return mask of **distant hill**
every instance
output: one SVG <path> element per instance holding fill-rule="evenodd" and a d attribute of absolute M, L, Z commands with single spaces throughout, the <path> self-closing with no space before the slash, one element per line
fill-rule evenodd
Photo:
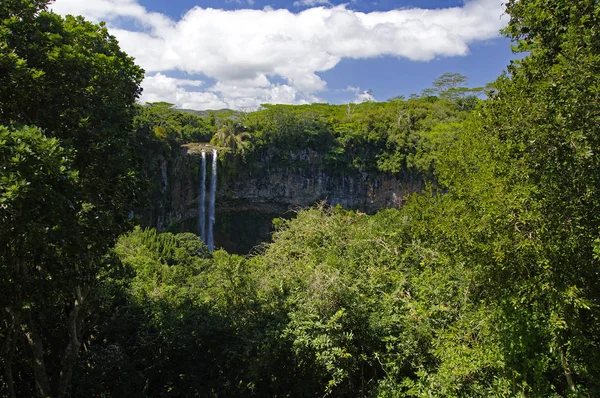
<path fill-rule="evenodd" d="M 194 114 L 198 116 L 205 117 L 210 116 L 208 115 L 213 114 L 221 116 L 225 116 L 236 115 L 240 113 L 242 113 L 241 112 L 229 109 L 209 110 L 201 110 L 181 109 L 177 109 L 177 110 L 182 112 Z"/>

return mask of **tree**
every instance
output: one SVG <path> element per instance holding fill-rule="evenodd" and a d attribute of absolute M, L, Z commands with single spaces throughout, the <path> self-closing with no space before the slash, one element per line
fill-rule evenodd
<path fill-rule="evenodd" d="M 46 11 L 49 1 L 8 0 L 0 5 L 0 123 L 8 127 L 3 128 L 1 184 L 2 209 L 1 264 L 3 276 L 0 287 L 4 295 L 1 334 L 6 347 L 3 354 L 6 372 L 3 382 L 9 395 L 27 395 L 50 396 L 66 396 L 73 368 L 85 333 L 86 313 L 99 270 L 104 266 L 103 257 L 118 235 L 130 227 L 129 214 L 141 197 L 140 183 L 135 171 L 137 162 L 133 155 L 130 128 L 134 103 L 139 94 L 143 71 L 123 52 L 104 26 L 87 22 L 81 17 L 62 17 Z M 21 368 L 19 380 L 10 374 L 12 364 Z M 32 366 L 34 382 L 27 381 L 27 366 Z M 32 355 L 29 361 L 26 354 L 25 346 Z"/>
<path fill-rule="evenodd" d="M 14 386 L 13 365 L 17 351 L 21 330 L 35 355 L 33 362 L 37 391 L 42 395 L 48 395 L 50 387 L 43 356 L 39 326 L 34 323 L 35 314 L 43 308 L 43 301 L 61 292 L 61 284 L 69 284 L 69 272 L 62 269 L 61 264 L 70 261 L 77 262 L 70 236 L 73 228 L 77 223 L 77 214 L 81 209 L 79 205 L 73 203 L 79 180 L 76 172 L 71 169 L 74 156 L 59 145 L 59 140 L 46 138 L 39 129 L 27 127 L 15 130 L 0 126 L 0 164 L 3 170 L 0 182 L 0 218 L 2 225 L 0 232 L 0 274 L 2 281 L 3 324 L 2 329 L 4 340 L 3 362 L 7 389 L 10 396 L 17 396 L 17 391 L 24 392 Z"/>
<path fill-rule="evenodd" d="M 475 105 L 464 102 L 469 100 L 472 102 L 476 101 L 477 96 L 483 93 L 484 89 L 481 87 L 470 88 L 466 87 L 468 79 L 464 75 L 457 73 L 444 73 L 433 81 L 433 87 L 423 90 L 422 96 L 425 97 L 435 96 L 451 100 L 456 101 L 462 109 L 472 110 Z"/>
<path fill-rule="evenodd" d="M 243 154 L 248 149 L 250 135 L 239 122 L 231 119 L 225 119 L 211 140 L 211 144 L 222 146 L 228 148 L 234 152 Z"/>
<path fill-rule="evenodd" d="M 529 56 L 509 67 L 510 78 L 500 79 L 490 110 L 489 118 L 494 118 L 496 134 L 510 145 L 512 159 L 520 159 L 528 179 L 536 188 L 531 207 L 540 216 L 532 232 L 540 242 L 539 261 L 531 273 L 546 290 L 538 289 L 539 304 L 549 322 L 547 343 L 554 366 L 563 372 L 563 388 L 567 393 L 596 394 L 599 387 L 595 375 L 599 374 L 597 350 L 592 348 L 598 345 L 600 290 L 597 275 L 598 262 L 592 251 L 600 229 L 600 177 L 595 169 L 600 159 L 597 149 L 600 144 L 598 105 L 600 98 L 600 52 L 597 29 L 600 23 L 600 4 L 593 0 L 559 1 L 540 0 L 533 2 L 508 1 L 507 9 L 512 18 L 504 32 L 517 43 L 514 49 L 531 52 Z"/>
<path fill-rule="evenodd" d="M 444 215 L 428 224 L 430 239 L 441 243 L 435 246 L 467 264 L 473 271 L 470 291 L 495 319 L 490 338 L 497 346 L 497 356 L 502 358 L 502 372 L 509 377 L 512 394 L 579 396 L 596 396 L 600 387 L 598 379 L 600 359 L 595 348 L 599 345 L 600 287 L 598 280 L 598 259 L 594 251 L 600 228 L 600 178 L 598 172 L 600 137 L 598 106 L 600 95 L 600 48 L 598 41 L 600 6 L 597 1 L 542 1 L 509 1 L 506 7 L 512 18 L 504 33 L 516 41 L 515 49 L 531 52 L 528 56 L 510 66 L 508 75 L 500 77 L 494 85 L 495 91 L 473 120 L 458 133 L 451 131 L 437 155 L 436 173 L 448 194 L 434 200 L 445 205 L 430 209 Z"/>

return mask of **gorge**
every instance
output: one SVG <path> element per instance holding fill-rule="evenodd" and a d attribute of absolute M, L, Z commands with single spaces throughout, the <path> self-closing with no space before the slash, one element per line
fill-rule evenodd
<path fill-rule="evenodd" d="M 274 151 L 265 151 L 259 158 L 245 162 L 237 161 L 223 151 L 220 155 L 215 148 L 198 150 L 184 146 L 172 160 L 160 159 L 160 190 L 155 200 L 152 214 L 145 221 L 161 230 L 181 232 L 186 231 L 197 233 L 212 251 L 217 247 L 222 247 L 233 253 L 248 253 L 261 242 L 268 241 L 272 227 L 272 219 L 278 217 L 291 218 L 297 210 L 320 203 L 372 213 L 382 208 L 400 207 L 406 195 L 421 191 L 424 187 L 424 179 L 417 174 L 406 172 L 401 173 L 367 172 L 356 170 L 347 170 L 341 172 L 327 168 L 324 156 L 316 151 L 306 150 L 286 153 L 286 162 L 282 163 Z"/>
<path fill-rule="evenodd" d="M 138 211 L 142 227 L 156 227 L 158 231 L 191 232 L 199 235 L 208 246 L 222 248 L 232 253 L 247 254 L 260 243 L 270 241 L 273 218 L 293 218 L 298 210 L 321 203 L 372 214 L 380 209 L 401 207 L 408 195 L 423 191 L 429 182 L 435 184 L 432 150 L 443 144 L 438 137 L 454 137 L 457 124 L 464 120 L 477 103 L 477 97 L 471 96 L 457 99 L 430 97 L 374 103 L 365 103 L 350 107 L 342 105 L 318 104 L 296 106 L 280 105 L 265 105 L 255 112 L 245 113 L 227 110 L 200 115 L 178 111 L 169 103 L 155 103 L 141 109 L 143 125 L 147 140 L 144 144 L 144 170 L 152 185 L 149 203 Z M 217 156 L 211 156 L 213 149 L 218 149 Z"/>

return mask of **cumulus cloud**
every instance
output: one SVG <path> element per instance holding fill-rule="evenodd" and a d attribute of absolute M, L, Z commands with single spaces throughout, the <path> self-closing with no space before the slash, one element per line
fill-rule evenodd
<path fill-rule="evenodd" d="M 503 10 L 501 0 L 469 0 L 464 6 L 442 9 L 404 9 L 381 12 L 362 13 L 347 9 L 343 6 L 310 8 L 297 13 L 284 9 L 266 8 L 262 10 L 241 9 L 232 11 L 194 7 L 175 21 L 162 14 L 148 11 L 134 0 L 57 0 L 51 7 L 56 13 L 81 14 L 94 21 L 104 20 L 121 45 L 149 74 L 143 85 L 146 92 L 143 99 L 159 97 L 158 83 L 169 82 L 169 90 L 162 86 L 161 90 L 178 105 L 200 109 L 213 106 L 242 106 L 259 101 L 270 102 L 301 103 L 318 99 L 318 93 L 327 90 L 327 84 L 317 73 L 333 69 L 344 58 L 358 59 L 385 56 L 401 57 L 416 61 L 428 61 L 437 57 L 461 56 L 467 54 L 472 43 L 496 37 L 506 21 L 501 17 Z M 201 74 L 215 80 L 216 84 L 189 91 L 189 85 L 165 77 L 168 71 L 178 71 L 190 74 Z M 298 0 L 299 5 L 309 6 L 323 4 L 326 0 Z M 272 83 L 274 77 L 284 80 L 285 84 Z"/>
<path fill-rule="evenodd" d="M 354 93 L 354 98 L 351 102 L 356 104 L 366 102 L 372 102 L 376 101 L 376 100 L 371 90 L 361 90 L 359 87 L 349 86 L 343 91 L 351 92 Z"/>
<path fill-rule="evenodd" d="M 134 20 L 140 25 L 146 28 L 150 28 L 151 32 L 157 33 L 175 25 L 171 19 L 162 14 L 148 11 L 135 0 L 96 0 L 92 1 L 84 0 L 60 0 L 51 4 L 51 9 L 58 14 L 66 15 L 67 14 L 80 15 L 97 22 L 101 21 L 112 22 L 116 22 L 120 19 L 125 18 L 129 18 Z"/>
<path fill-rule="evenodd" d="M 163 101 L 175 104 L 180 108 L 189 109 L 217 109 L 226 108 L 227 104 L 218 97 L 215 93 L 199 90 L 205 83 L 199 80 L 180 79 L 169 77 L 160 73 L 155 74 L 147 76 L 144 81 L 144 90 L 141 98 L 143 102 L 156 102 Z"/>
<path fill-rule="evenodd" d="M 282 84 L 273 84 L 264 76 L 253 79 L 245 79 L 234 81 L 219 81 L 206 88 L 204 81 L 169 77 L 159 72 L 152 75 L 148 75 L 144 81 L 144 89 L 141 101 L 146 102 L 156 102 L 163 101 L 175 104 L 180 108 L 187 109 L 242 109 L 247 111 L 256 109 L 262 104 L 268 103 L 291 104 L 303 104 L 317 102 L 323 102 L 323 100 L 314 95 L 303 94 L 293 86 Z"/>
<path fill-rule="evenodd" d="M 210 88 L 210 91 L 218 94 L 227 104 L 227 108 L 249 110 L 258 108 L 262 104 L 268 103 L 289 104 L 304 104 L 316 102 L 323 102 L 323 100 L 314 95 L 301 92 L 295 87 L 287 84 L 277 84 L 269 83 L 265 85 L 255 84 L 257 85 L 247 84 L 243 81 L 236 81 L 222 82 L 220 81 Z"/>

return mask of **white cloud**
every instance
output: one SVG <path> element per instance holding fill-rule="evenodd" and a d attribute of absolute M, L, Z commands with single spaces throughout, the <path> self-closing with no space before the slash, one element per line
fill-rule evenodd
<path fill-rule="evenodd" d="M 357 94 L 353 102 L 355 103 L 372 102 L 376 101 L 375 98 L 370 91 L 366 90 L 361 93 Z"/>
<path fill-rule="evenodd" d="M 143 84 L 144 88 L 143 94 L 141 98 L 143 102 L 156 102 L 163 101 L 175 104 L 180 108 L 189 109 L 217 109 L 226 108 L 227 104 L 223 101 L 216 94 L 206 91 L 198 91 L 193 88 L 204 86 L 204 82 L 197 80 L 179 79 L 168 77 L 160 73 L 146 76 Z"/>
<path fill-rule="evenodd" d="M 155 33 L 166 29 L 174 25 L 173 21 L 163 14 L 148 11 L 135 0 L 96 0 L 92 1 L 86 0 L 61 0 L 51 3 L 51 8 L 54 12 L 64 15 L 69 14 L 78 15 L 82 15 L 93 21 L 98 22 L 103 20 L 109 22 L 116 19 L 125 17 L 133 19 L 143 27 L 150 28 Z"/>
<path fill-rule="evenodd" d="M 444 9 L 404 9 L 381 12 L 361 13 L 347 9 L 343 6 L 310 8 L 298 13 L 283 9 L 266 8 L 262 10 L 243 9 L 232 11 L 196 7 L 188 11 L 178 20 L 174 21 L 159 13 L 150 12 L 133 0 L 57 0 L 51 7 L 57 13 L 81 14 L 94 21 L 106 20 L 111 31 L 119 40 L 122 48 L 135 59 L 149 74 L 143 85 L 146 91 L 144 98 L 158 98 L 158 83 L 169 81 L 169 90 L 163 85 L 160 92 L 177 99 L 177 106 L 205 107 L 265 102 L 299 103 L 314 100 L 319 92 L 326 90 L 326 83 L 317 73 L 333 69 L 344 57 L 354 59 L 387 56 L 401 57 L 416 61 L 426 61 L 439 57 L 459 56 L 467 54 L 472 43 L 496 37 L 506 21 L 502 16 L 502 0 L 469 0 L 464 6 Z M 179 84 L 159 72 L 180 71 L 192 74 L 201 74 L 217 81 L 217 85 L 204 87 L 200 91 L 189 91 L 188 84 Z M 299 5 L 310 5 L 324 4 L 325 0 L 298 0 Z M 273 77 L 284 79 L 285 84 L 272 84 Z"/>
<path fill-rule="evenodd" d="M 343 91 L 353 92 L 355 96 L 354 99 L 350 102 L 355 103 L 372 102 L 376 101 L 376 100 L 371 91 L 372 90 L 361 90 L 359 87 L 349 86 Z"/>
<path fill-rule="evenodd" d="M 301 93 L 293 86 L 281 84 L 273 84 L 264 76 L 260 76 L 254 79 L 244 79 L 235 81 L 219 82 L 207 87 L 203 81 L 197 80 L 175 78 L 169 77 L 160 72 L 152 75 L 148 75 L 144 81 L 144 90 L 141 100 L 145 102 L 156 102 L 163 101 L 176 104 L 179 108 L 190 109 L 220 109 L 224 108 L 249 110 L 258 108 L 261 104 L 268 103 L 295 104 L 322 102 L 317 96 Z"/>

